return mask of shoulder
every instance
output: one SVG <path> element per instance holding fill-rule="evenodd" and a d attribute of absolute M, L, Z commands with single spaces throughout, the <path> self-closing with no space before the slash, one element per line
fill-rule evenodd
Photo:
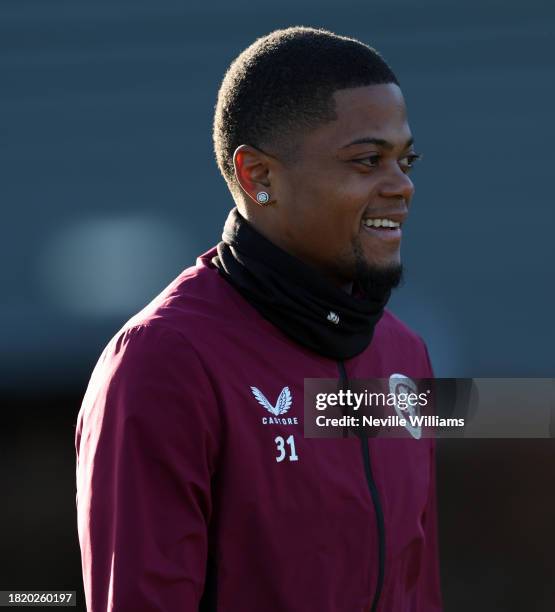
<path fill-rule="evenodd" d="M 415 344 L 415 345 L 425 343 L 422 337 L 388 309 L 384 309 L 383 315 L 377 327 L 379 328 L 380 332 L 396 337 L 405 342 Z"/>
<path fill-rule="evenodd" d="M 211 258 L 216 251 L 215 247 L 197 258 L 196 264 L 186 268 L 164 288 L 151 301 L 124 323 L 116 335 L 123 337 L 127 335 L 148 338 L 154 346 L 168 342 L 170 336 L 174 336 L 174 342 L 180 342 L 199 348 L 213 336 L 217 336 L 223 325 L 235 318 L 245 318 L 245 314 L 241 312 L 240 301 L 230 286 L 221 276 L 218 271 L 210 262 Z"/>
<path fill-rule="evenodd" d="M 184 358 L 191 358 L 196 359 L 196 352 L 185 334 L 168 324 L 162 319 L 154 319 L 123 326 L 111 339 L 104 349 L 101 358 L 110 360 L 113 368 L 125 363 L 131 371 L 145 367 L 152 368 L 156 366 L 158 362 L 166 362 L 165 367 L 177 362 Z"/>
<path fill-rule="evenodd" d="M 433 370 L 427 346 L 422 336 L 412 329 L 389 310 L 385 309 L 382 317 L 376 327 L 373 343 L 379 350 L 386 353 L 402 364 L 404 368 L 419 372 L 418 376 L 425 377 L 433 377 Z"/>
<path fill-rule="evenodd" d="M 91 396 L 109 398 L 133 398 L 133 403 L 139 404 L 141 396 L 165 398 L 189 395 L 194 391 L 197 395 L 212 396 L 212 385 L 203 363 L 194 347 L 185 335 L 157 320 L 121 328 L 111 339 L 105 347 L 94 368 L 86 391 L 85 400 Z"/>
<path fill-rule="evenodd" d="M 201 388 L 203 382 L 209 382 L 210 377 L 200 355 L 202 347 L 216 328 L 215 321 L 221 319 L 222 305 L 225 309 L 228 289 L 225 282 L 214 268 L 209 266 L 209 259 L 215 251 L 215 247 L 197 258 L 195 265 L 186 268 L 143 308 L 124 323 L 108 342 L 98 360 L 91 377 L 89 388 L 126 386 L 136 388 L 154 385 L 184 389 L 194 378 L 196 388 Z"/>
<path fill-rule="evenodd" d="M 210 267 L 199 257 L 196 264 L 185 269 L 145 306 L 125 323 L 124 327 L 131 327 L 139 325 L 162 324 L 166 327 L 181 330 L 195 323 L 209 315 L 217 305 L 226 300 L 227 285 L 214 267 Z"/>

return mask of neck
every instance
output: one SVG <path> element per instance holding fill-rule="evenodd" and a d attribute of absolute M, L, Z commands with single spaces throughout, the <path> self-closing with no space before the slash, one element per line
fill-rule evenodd
<path fill-rule="evenodd" d="M 355 280 L 349 281 L 345 278 L 331 280 L 327 275 L 281 248 L 260 233 L 234 209 L 230 213 L 224 227 L 222 239 L 217 248 L 218 255 L 212 258 L 212 263 L 240 294 L 266 319 L 299 344 L 325 357 L 336 359 L 349 359 L 365 350 L 372 340 L 374 329 L 382 315 L 390 293 L 389 288 L 375 287 L 372 295 L 363 289 L 358 296 L 352 295 L 351 290 L 358 291 L 358 284 Z"/>

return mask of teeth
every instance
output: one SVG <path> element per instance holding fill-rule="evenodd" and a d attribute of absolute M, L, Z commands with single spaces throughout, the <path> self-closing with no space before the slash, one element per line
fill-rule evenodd
<path fill-rule="evenodd" d="M 394 221 L 389 219 L 364 219 L 363 222 L 367 227 L 383 227 L 396 228 L 400 227 L 400 223 Z"/>

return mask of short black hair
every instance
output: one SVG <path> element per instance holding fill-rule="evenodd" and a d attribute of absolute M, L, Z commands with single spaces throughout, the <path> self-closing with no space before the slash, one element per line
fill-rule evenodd
<path fill-rule="evenodd" d="M 233 152 L 242 143 L 263 149 L 268 145 L 287 159 L 293 159 L 300 134 L 337 118 L 332 93 L 341 89 L 378 84 L 399 83 L 390 67 L 375 49 L 353 38 L 338 35 L 327 30 L 301 26 L 296 26 L 274 31 L 256 40 L 233 60 L 224 77 L 218 93 L 213 126 L 214 149 L 218 166 L 232 193 L 239 194 L 241 190 L 236 181 L 233 164 Z"/>

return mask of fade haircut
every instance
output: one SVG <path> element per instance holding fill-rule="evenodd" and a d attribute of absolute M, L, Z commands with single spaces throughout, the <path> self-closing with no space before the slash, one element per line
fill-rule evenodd
<path fill-rule="evenodd" d="M 300 139 L 303 134 L 321 125 L 337 119 L 333 94 L 336 90 L 378 84 L 399 83 L 390 67 L 375 49 L 353 38 L 337 35 L 327 30 L 301 26 L 296 26 L 274 31 L 251 44 L 232 62 L 224 77 L 218 93 L 213 126 L 213 142 L 217 164 L 233 196 L 238 198 L 242 191 L 236 180 L 232 156 L 239 145 L 245 144 L 274 153 L 284 162 L 294 162 Z"/>

